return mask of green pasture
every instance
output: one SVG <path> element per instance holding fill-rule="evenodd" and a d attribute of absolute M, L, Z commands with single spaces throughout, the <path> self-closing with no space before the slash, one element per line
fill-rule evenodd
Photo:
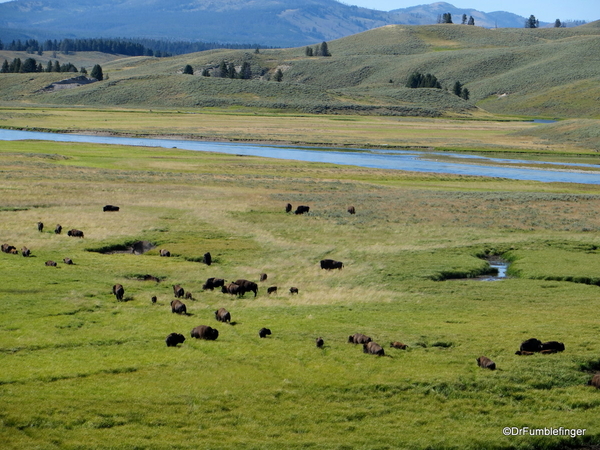
<path fill-rule="evenodd" d="M 32 257 L 0 253 L 0 425 L 1 448 L 72 449 L 301 449 L 561 449 L 600 445 L 596 415 L 600 410 L 600 392 L 586 384 L 600 367 L 599 323 L 595 314 L 598 301 L 600 194 L 596 186 L 525 182 L 461 176 L 411 173 L 167 149 L 29 141 L 0 143 L 0 242 L 31 249 Z M 207 277 L 257 280 L 261 272 L 269 275 L 257 294 L 237 298 L 201 288 Z M 565 353 L 524 357 L 514 355 L 523 340 L 533 337 L 565 342 Z M 503 436 L 503 427 L 587 429 L 583 437 Z M 146 131 L 171 114 L 115 112 L 99 114 L 115 128 L 132 116 Z M 474 278 L 490 272 L 485 256 L 500 255 L 511 261 L 509 279 L 487 282 Z M 349 334 L 366 333 L 385 348 L 386 357 L 375 357 L 346 342 Z M 180 316 L 170 312 L 173 284 L 181 284 L 195 299 L 185 301 L 190 315 Z M 19 111 L 35 124 L 38 114 L 59 129 L 73 111 Z M 216 342 L 189 338 L 190 329 L 204 323 L 220 330 Z M 125 247 L 138 240 L 148 240 L 157 246 L 143 255 L 104 252 Z M 344 270 L 326 271 L 318 268 L 323 257 L 344 261 Z M 188 337 L 179 348 L 167 348 L 163 339 L 173 331 Z M 219 306 L 230 310 L 234 324 L 220 324 L 213 316 Z M 496 372 L 478 368 L 475 359 L 483 354 L 497 362 Z M 311 206 L 308 215 L 285 214 L 286 203 Z M 117 302 L 110 290 L 116 282 L 125 286 L 125 301 Z M 65 235 L 71 227 L 85 231 L 83 240 Z M 91 115 L 82 110 L 80 127 L 92 127 Z M 405 352 L 388 347 L 396 339 L 409 345 Z M 105 203 L 121 206 L 119 213 L 102 212 Z M 213 255 L 211 267 L 199 262 L 206 251 Z M 274 333 L 264 340 L 257 336 L 262 326 Z M 140 280 L 146 273 L 160 278 L 160 283 Z M 171 250 L 172 258 L 158 257 L 161 248 Z M 326 341 L 323 350 L 314 346 L 319 335 Z M 267 295 L 267 286 L 279 286 L 277 294 Z M 363 124 L 365 119 L 330 124 Z M 57 223 L 64 227 L 61 236 L 53 232 Z M 59 267 L 45 267 L 46 260 L 55 260 Z M 62 263 L 64 257 L 73 258 L 74 266 Z M 299 287 L 299 295 L 288 293 L 291 286 Z M 345 212 L 353 204 L 356 216 Z"/>

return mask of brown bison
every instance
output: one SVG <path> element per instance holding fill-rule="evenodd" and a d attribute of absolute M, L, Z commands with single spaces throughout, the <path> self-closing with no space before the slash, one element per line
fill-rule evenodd
<path fill-rule="evenodd" d="M 285 210 L 286 212 L 287 213 L 291 212 L 292 208 L 292 206 L 289 202 L 286 206 Z"/>
<path fill-rule="evenodd" d="M 255 283 L 251 281 L 243 279 L 238 279 L 233 283 L 237 284 L 242 292 L 241 294 L 242 296 L 247 292 L 254 292 L 254 295 L 256 298 L 258 290 L 258 285 Z"/>
<path fill-rule="evenodd" d="M 343 263 L 341 261 L 337 261 L 330 259 L 325 259 L 320 261 L 321 270 L 322 269 L 331 270 L 336 269 L 340 269 L 340 271 L 343 267 Z"/>
<path fill-rule="evenodd" d="M 520 348 L 521 351 L 533 352 L 537 352 L 541 351 L 542 347 L 542 344 L 540 340 L 533 338 L 531 338 L 521 343 Z"/>
<path fill-rule="evenodd" d="M 266 338 L 267 335 L 271 335 L 272 334 L 270 329 L 266 328 L 261 328 L 259 331 L 259 337 L 262 338 Z"/>
<path fill-rule="evenodd" d="M 277 291 L 277 286 L 272 286 L 267 288 L 267 293 L 269 294 L 276 293 Z"/>
<path fill-rule="evenodd" d="M 83 238 L 84 236 L 84 235 L 83 231 L 75 229 L 72 229 L 67 232 L 67 234 L 68 236 L 73 237 L 78 237 Z"/>
<path fill-rule="evenodd" d="M 324 339 L 323 341 L 322 337 L 318 337 L 315 342 L 316 342 L 316 346 L 319 348 L 323 348 L 324 344 Z"/>
<path fill-rule="evenodd" d="M 291 295 L 292 294 L 298 294 L 299 292 L 298 288 L 296 287 L 290 287 L 289 291 Z"/>
<path fill-rule="evenodd" d="M 266 273 L 261 273 L 260 276 L 259 281 L 262 282 L 266 281 L 268 276 L 267 275 Z"/>
<path fill-rule="evenodd" d="M 231 316 L 229 312 L 224 308 L 219 308 L 215 313 L 215 318 L 217 321 L 224 322 L 230 322 L 231 320 Z"/>
<path fill-rule="evenodd" d="M 23 257 L 29 257 L 30 255 L 30 249 L 24 246 L 21 250 L 21 253 Z"/>
<path fill-rule="evenodd" d="M 186 315 L 187 313 L 186 305 L 179 300 L 173 300 L 172 302 L 171 300 L 171 305 L 172 313 L 182 314 Z"/>
<path fill-rule="evenodd" d="M 42 232 L 44 227 L 44 224 L 42 222 L 38 222 L 37 224 L 37 228 L 39 232 Z"/>
<path fill-rule="evenodd" d="M 385 353 L 383 348 L 378 344 L 374 342 L 369 342 L 364 344 L 363 345 L 363 352 L 365 353 L 372 354 L 380 356 L 385 356 Z"/>
<path fill-rule="evenodd" d="M 203 256 L 203 261 L 206 265 L 210 266 L 212 263 L 212 257 L 210 253 L 211 252 L 206 252 Z"/>
<path fill-rule="evenodd" d="M 103 212 L 117 212 L 120 210 L 119 206 L 109 205 L 105 205 L 103 208 Z"/>
<path fill-rule="evenodd" d="M 594 386 L 595 388 L 600 389 L 600 373 L 596 373 L 588 383 L 588 385 Z"/>
<path fill-rule="evenodd" d="M 181 344 L 185 341 L 185 337 L 181 334 L 175 333 L 170 333 L 165 340 L 167 346 L 170 347 L 175 347 L 179 344 Z"/>
<path fill-rule="evenodd" d="M 189 291 L 185 293 L 185 299 L 194 300 L 194 299 L 191 292 L 189 292 Z"/>
<path fill-rule="evenodd" d="M 115 284 L 112 289 L 112 293 L 117 297 L 115 298 L 119 301 L 122 301 L 123 299 L 124 293 L 124 289 L 122 285 L 120 284 Z"/>
<path fill-rule="evenodd" d="M 57 267 L 57 263 L 55 261 L 49 260 L 45 262 L 45 265 L 48 266 Z"/>
<path fill-rule="evenodd" d="M 170 257 L 171 255 L 169 251 L 165 249 L 161 249 L 159 252 L 159 256 L 164 257 Z"/>
<path fill-rule="evenodd" d="M 561 352 L 565 350 L 565 348 L 564 343 L 559 342 L 555 341 L 549 341 L 541 344 L 541 352 L 548 351 L 557 352 Z"/>
<path fill-rule="evenodd" d="M 495 362 L 484 356 L 479 356 L 481 357 L 477 358 L 477 362 L 478 366 L 482 368 L 486 368 L 491 370 L 495 370 L 496 366 Z"/>
<path fill-rule="evenodd" d="M 348 341 L 348 343 L 359 344 L 364 344 L 368 343 L 372 341 L 372 338 L 360 333 L 356 333 L 353 335 L 349 336 Z"/>
<path fill-rule="evenodd" d="M 147 274 L 142 277 L 142 279 L 145 281 L 151 281 L 160 282 L 159 278 L 156 277 L 149 274 Z"/>
<path fill-rule="evenodd" d="M 179 285 L 173 285 L 174 296 L 177 298 L 183 298 L 185 294 L 185 292 L 183 288 Z"/>
<path fill-rule="evenodd" d="M 397 341 L 390 343 L 390 347 L 398 349 L 406 350 L 409 347 L 405 344 Z"/>
<path fill-rule="evenodd" d="M 225 282 L 225 280 L 221 278 L 216 278 L 212 277 L 207 279 L 205 283 L 202 287 L 203 290 L 212 290 L 217 287 L 223 287 Z"/>
<path fill-rule="evenodd" d="M 350 206 L 347 211 L 349 211 L 347 212 L 353 215 L 357 212 L 356 211 L 354 206 Z"/>
<path fill-rule="evenodd" d="M 72 265 L 74 264 L 72 260 L 72 259 L 67 257 L 63 259 L 63 262 L 68 265 Z"/>
<path fill-rule="evenodd" d="M 14 246 L 7 244 L 2 244 L 1 248 L 2 252 L 7 253 L 12 253 L 17 250 L 16 249 Z"/>
<path fill-rule="evenodd" d="M 62 230 L 62 226 L 59 224 L 57 224 L 54 231 L 56 235 L 57 234 L 61 234 Z"/>
<path fill-rule="evenodd" d="M 156 296 L 152 296 L 151 299 L 151 301 L 153 304 L 157 302 L 157 298 Z"/>
<path fill-rule="evenodd" d="M 310 208 L 309 206 L 298 206 L 294 213 L 296 215 L 301 215 L 309 212 Z"/>
<path fill-rule="evenodd" d="M 191 337 L 199 339 L 210 340 L 216 340 L 219 334 L 218 330 L 206 325 L 202 325 L 196 327 L 191 330 Z"/>
<path fill-rule="evenodd" d="M 243 291 L 240 287 L 240 286 L 234 283 L 229 283 L 228 285 L 224 286 L 222 286 L 222 292 L 227 294 L 240 296 L 243 295 Z"/>

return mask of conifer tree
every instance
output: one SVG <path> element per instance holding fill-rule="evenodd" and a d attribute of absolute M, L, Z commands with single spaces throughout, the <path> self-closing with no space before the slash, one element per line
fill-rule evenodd
<path fill-rule="evenodd" d="M 98 81 L 102 81 L 103 79 L 104 78 L 102 69 L 100 65 L 96 64 L 92 69 L 90 75 L 93 78 L 97 79 Z"/>

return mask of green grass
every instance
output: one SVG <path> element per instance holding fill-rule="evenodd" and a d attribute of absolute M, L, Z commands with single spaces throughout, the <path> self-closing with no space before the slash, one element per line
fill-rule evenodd
<path fill-rule="evenodd" d="M 585 385 L 599 367 L 597 334 L 600 328 L 592 311 L 598 296 L 598 286 L 581 282 L 578 277 L 596 278 L 599 268 L 600 193 L 596 186 L 553 184 L 398 172 L 167 149 L 33 142 L 0 142 L 0 241 L 31 248 L 32 258 L 0 253 L 0 368 L 0 438 L 4 449 L 172 448 L 467 449 L 493 448 L 554 449 L 600 444 L 600 432 L 594 419 L 600 409 L 598 391 Z M 251 293 L 240 299 L 200 289 L 208 276 L 257 280 L 261 272 L 269 274 L 255 299 Z M 586 437 L 504 437 L 501 431 L 507 426 L 586 428 Z M 483 256 L 499 253 L 512 261 L 512 278 L 494 283 L 466 279 L 488 271 Z M 565 342 L 565 353 L 520 357 L 514 354 L 523 340 L 533 337 Z M 167 348 L 163 340 L 172 331 L 186 335 L 200 323 L 216 327 L 221 335 L 213 342 L 188 339 L 178 348 Z M 386 358 L 372 357 L 346 340 L 354 332 L 363 332 L 385 347 Z M 179 316 L 170 312 L 173 284 L 181 284 L 196 300 L 186 300 L 189 316 Z M 143 255 L 98 253 L 142 239 L 158 245 Z M 305 216 L 286 215 L 284 208 L 287 203 L 311 205 L 311 213 Z M 344 270 L 323 271 L 317 262 L 324 257 L 344 261 Z M 235 325 L 216 323 L 213 312 L 221 306 L 230 310 Z M 496 372 L 479 369 L 474 360 L 483 354 L 499 366 Z M 116 282 L 124 285 L 126 302 L 117 302 L 110 290 Z M 69 238 L 65 233 L 70 227 L 84 230 L 85 239 Z M 194 261 L 210 250 L 215 262 L 210 266 Z M 104 204 L 120 205 L 119 213 L 102 213 Z M 409 344 L 406 351 L 388 348 L 396 340 Z M 259 340 L 258 329 L 267 326 L 273 335 Z M 137 280 L 143 274 L 158 276 L 160 283 Z M 322 335 L 326 348 L 317 350 L 313 341 Z M 265 287 L 277 284 L 279 292 L 268 297 Z M 167 248 L 176 256 L 159 258 L 160 248 Z M 52 233 L 57 222 L 65 227 L 62 236 Z M 59 262 L 57 269 L 43 265 L 48 258 Z M 354 217 L 345 212 L 351 203 L 358 210 Z M 40 219 L 47 226 L 41 234 L 35 226 Z M 63 257 L 73 258 L 73 267 L 61 263 Z M 290 286 L 299 287 L 298 296 L 287 293 Z"/>

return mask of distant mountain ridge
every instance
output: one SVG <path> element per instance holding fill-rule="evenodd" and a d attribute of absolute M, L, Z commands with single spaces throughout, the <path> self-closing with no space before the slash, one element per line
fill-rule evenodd
<path fill-rule="evenodd" d="M 523 28 L 525 18 L 508 12 L 485 13 L 474 9 L 461 9 L 444 2 L 416 6 L 387 12 L 347 5 L 334 0 L 149 0 L 79 0 L 75 2 L 64 0 L 16 0 L 0 4 L 0 39 L 5 40 L 30 38 L 41 39 L 52 38 L 111 37 L 146 38 L 170 40 L 192 40 L 234 43 L 250 43 L 268 46 L 291 47 L 306 45 L 340 38 L 390 24 L 422 25 L 435 23 L 442 13 L 452 13 L 454 23 L 461 23 L 462 13 L 474 17 L 476 26 Z"/>

